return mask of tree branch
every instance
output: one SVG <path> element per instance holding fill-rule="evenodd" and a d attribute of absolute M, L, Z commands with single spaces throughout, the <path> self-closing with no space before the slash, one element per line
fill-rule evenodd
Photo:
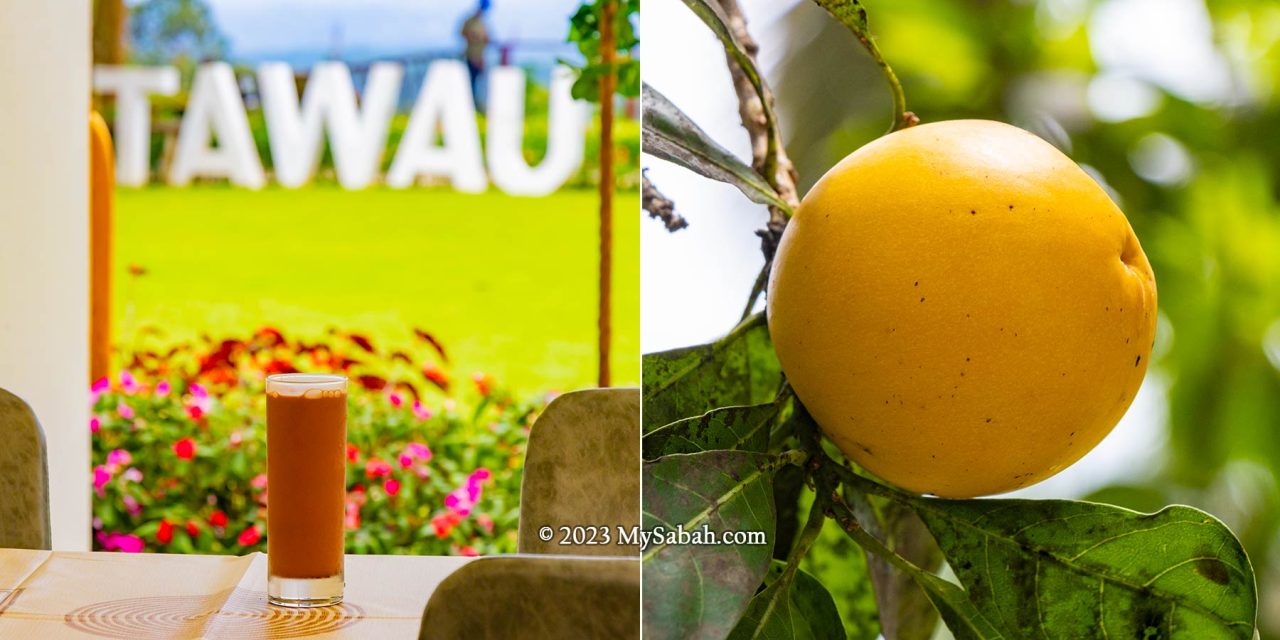
<path fill-rule="evenodd" d="M 647 177 L 647 168 L 642 173 L 642 208 L 649 213 L 649 217 L 661 220 L 670 233 L 688 227 L 688 221 L 675 212 L 674 202 L 660 193 Z"/>
<path fill-rule="evenodd" d="M 781 199 L 795 209 L 799 203 L 796 185 L 797 173 L 781 142 L 781 135 L 776 123 L 766 118 L 764 101 L 768 102 L 769 110 L 773 105 L 773 95 L 761 75 L 760 80 L 764 95 L 763 100 L 740 65 L 731 55 L 726 55 L 738 100 L 740 118 L 751 139 L 753 160 L 753 166 L 776 190 Z M 755 62 L 759 46 L 747 30 L 746 18 L 736 0 L 717 0 L 735 37 L 743 46 L 750 58 Z M 780 208 L 769 207 L 770 217 L 766 229 L 758 232 L 767 264 L 771 262 L 788 219 L 787 213 Z"/>

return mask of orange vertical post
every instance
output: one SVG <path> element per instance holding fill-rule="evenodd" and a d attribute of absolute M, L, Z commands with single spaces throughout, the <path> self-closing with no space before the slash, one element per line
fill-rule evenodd
<path fill-rule="evenodd" d="M 609 387 L 611 382 L 610 378 L 612 271 L 612 204 L 614 184 L 613 147 L 614 94 L 616 85 L 614 20 L 616 13 L 615 0 L 605 0 L 602 4 L 600 23 L 601 43 L 601 62 L 609 69 L 600 78 L 600 102 L 601 112 L 599 193 L 600 197 L 600 239 L 598 345 L 599 358 L 598 387 Z"/>
<path fill-rule="evenodd" d="M 90 382 L 110 375 L 112 269 L 114 214 L 114 156 L 111 135 L 106 122 L 97 111 L 90 111 L 90 208 L 89 212 L 90 234 L 90 337 Z"/>

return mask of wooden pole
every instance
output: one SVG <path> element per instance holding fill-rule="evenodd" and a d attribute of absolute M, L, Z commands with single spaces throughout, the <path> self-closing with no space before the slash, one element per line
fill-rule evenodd
<path fill-rule="evenodd" d="M 123 33 L 126 11 L 124 0 L 96 0 L 94 4 L 93 25 L 93 63 L 118 65 L 124 63 L 126 57 Z"/>
<path fill-rule="evenodd" d="M 615 79 L 615 49 L 614 22 L 616 11 L 615 0 L 603 0 L 601 15 L 601 61 L 608 71 L 602 75 L 600 82 L 601 129 L 600 138 L 600 241 L 598 342 L 599 364 L 598 387 L 610 387 L 611 310 L 612 246 L 612 203 L 614 183 L 613 150 L 613 130 Z"/>
<path fill-rule="evenodd" d="M 112 269 L 114 198 L 114 157 L 110 132 L 105 121 L 97 111 L 91 111 L 90 116 L 90 208 L 89 212 L 90 262 L 90 382 L 110 376 Z"/>

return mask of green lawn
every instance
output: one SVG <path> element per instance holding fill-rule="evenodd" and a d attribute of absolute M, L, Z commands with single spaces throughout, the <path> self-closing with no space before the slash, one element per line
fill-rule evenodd
<path fill-rule="evenodd" d="M 435 333 L 449 350 L 455 373 L 490 372 L 502 383 L 520 391 L 569 390 L 594 384 L 598 253 L 597 197 L 593 191 L 566 190 L 546 198 L 518 198 L 494 192 L 475 196 L 442 189 L 344 191 L 336 186 L 321 185 L 297 190 L 271 188 L 256 192 L 221 186 L 118 189 L 116 316 L 117 342 L 127 350 L 148 326 L 162 330 L 162 341 L 176 341 L 200 335 L 231 336 L 268 324 L 297 335 L 319 337 L 329 326 L 365 332 L 377 342 L 409 346 L 413 326 Z M 615 205 L 614 358 L 612 369 L 616 385 L 639 383 L 638 326 L 639 319 L 638 192 L 621 193 Z M 132 264 L 146 269 L 144 276 L 130 275 Z"/>

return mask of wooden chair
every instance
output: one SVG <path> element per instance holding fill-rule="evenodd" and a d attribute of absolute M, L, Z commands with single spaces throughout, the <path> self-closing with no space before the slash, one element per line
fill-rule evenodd
<path fill-rule="evenodd" d="M 619 531 L 634 532 L 640 525 L 640 393 L 638 389 L 593 389 L 564 394 L 550 403 L 532 426 L 524 468 L 518 541 L 519 555 L 481 558 L 466 565 L 444 580 L 432 595 L 424 611 L 419 638 L 518 638 L 534 640 L 566 638 L 638 638 L 640 633 L 640 566 L 638 545 L 623 545 Z M 561 527 L 598 526 L 608 529 L 609 544 L 562 543 Z M 553 534 L 548 541 L 542 531 L 548 526 Z"/>
<path fill-rule="evenodd" d="M 0 548 L 51 549 L 51 538 L 46 445 L 42 429 L 30 407 L 15 395 L 0 388 L 0 457 Z"/>

